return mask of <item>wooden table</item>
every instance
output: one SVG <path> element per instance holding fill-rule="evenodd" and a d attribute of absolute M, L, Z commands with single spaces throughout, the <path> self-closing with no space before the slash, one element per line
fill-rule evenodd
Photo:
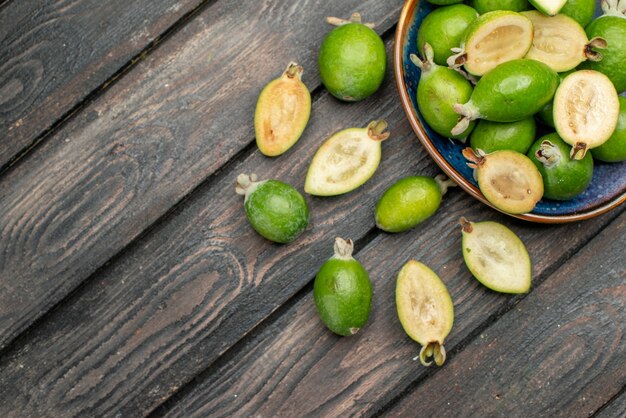
<path fill-rule="evenodd" d="M 355 10 L 377 24 L 391 58 L 394 31 L 403 1 L 342 1 L 118 0 L 3 0 L 0 9 L 0 417 L 141 416 L 335 416 L 384 414 L 394 416 L 576 416 L 622 417 L 626 415 L 626 216 L 623 206 L 593 220 L 557 227 L 520 222 L 491 210 L 460 190 L 451 191 L 434 217 L 410 232 L 391 236 L 374 228 L 373 208 L 381 193 L 398 178 L 413 174 L 435 175 L 439 170 L 414 136 L 401 108 L 389 62 L 385 86 L 371 98 L 355 104 L 338 103 L 321 87 L 316 68 L 317 49 L 328 28 L 324 16 L 348 17 Z M 308 164 L 321 141 L 342 128 L 364 125 L 373 118 L 387 118 L 393 137 L 383 144 L 383 159 L 375 176 L 357 191 L 335 198 L 306 197 L 313 216 L 308 230 L 291 245 L 273 245 L 256 234 L 245 219 L 242 200 L 234 191 L 235 176 L 244 171 L 287 181 L 301 190 Z M 413 360 L 420 348 L 405 335 L 396 316 L 394 293 L 396 273 L 408 259 L 418 259 L 436 270 L 449 289 L 455 304 L 455 325 L 447 341 L 448 360 L 442 368 L 426 368 Z M 369 271 L 374 285 L 373 311 L 368 325 L 353 338 L 340 338 L 327 331 L 318 319 L 312 299 L 312 281 L 320 265 L 331 255 L 335 236 L 356 240 L 356 256 Z M 473 220 L 494 220 L 509 226 L 525 241 L 533 261 L 533 287 L 528 295 L 506 296 L 484 289 L 467 271 L 460 253 L 460 215 Z M 260 89 L 292 60 L 302 63 L 313 100 L 312 117 L 302 138 L 288 154 L 272 159 L 261 156 L 254 143 L 253 112 Z"/>

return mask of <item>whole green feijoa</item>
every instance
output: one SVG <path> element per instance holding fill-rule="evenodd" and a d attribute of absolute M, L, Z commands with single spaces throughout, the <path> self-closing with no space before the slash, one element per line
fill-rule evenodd
<path fill-rule="evenodd" d="M 430 3 L 436 5 L 450 5 L 460 3 L 464 0 L 426 0 Z"/>
<path fill-rule="evenodd" d="M 570 17 L 578 22 L 582 27 L 586 27 L 590 23 L 593 18 L 595 10 L 595 6 L 596 0 L 567 0 L 566 4 L 562 8 L 559 13 Z"/>
<path fill-rule="evenodd" d="M 359 101 L 375 93 L 381 85 L 385 74 L 386 64 L 386 55 L 384 43 L 378 34 L 366 24 L 361 23 L 361 16 L 355 12 L 349 21 L 329 17 L 328 22 L 339 26 L 332 30 L 324 39 L 320 48 L 318 63 L 321 79 L 327 90 L 338 99 L 346 101 Z"/>
<path fill-rule="evenodd" d="M 597 37 L 603 38 L 607 43 L 607 48 L 601 51 L 602 59 L 596 62 L 588 61 L 581 64 L 579 68 L 596 70 L 606 75 L 613 83 L 618 93 L 626 91 L 626 8 L 619 9 L 619 5 L 617 0 L 611 0 L 602 2 L 602 7 L 605 14 L 594 20 L 585 28 L 589 39 Z"/>
<path fill-rule="evenodd" d="M 411 176 L 399 180 L 386 190 L 378 202 L 375 211 L 375 218 L 377 227 L 387 232 L 402 232 L 410 229 L 432 216 L 439 208 L 442 197 L 450 186 L 457 186 L 454 182 L 439 174 L 434 178 L 423 176 Z"/>
<path fill-rule="evenodd" d="M 482 14 L 493 11 L 500 10 L 506 10 L 518 12 L 528 10 L 532 7 L 527 0 L 472 0 L 470 4 L 478 13 Z"/>
<path fill-rule="evenodd" d="M 352 241 L 336 238 L 334 248 L 334 255 L 322 265 L 314 281 L 314 299 L 316 307 L 322 321 L 332 332 L 344 336 L 353 335 L 367 323 L 371 309 L 372 287 L 367 271 L 359 262 L 352 257 L 353 247 Z"/>
<path fill-rule="evenodd" d="M 236 193 L 245 196 L 244 203 L 247 217 L 252 227 L 262 236 L 269 240 L 279 243 L 287 243 L 292 241 L 300 235 L 307 227 L 309 218 L 309 209 L 303 196 L 293 187 L 285 183 L 275 180 L 257 181 L 257 175 L 240 174 L 237 179 Z"/>
<path fill-rule="evenodd" d="M 468 26 L 477 18 L 478 14 L 473 8 L 463 4 L 456 4 L 454 5 L 441 7 L 434 10 L 425 17 L 419 29 L 417 41 L 418 47 L 418 51 L 423 51 L 425 42 L 432 46 L 434 53 L 434 61 L 436 64 L 446 66 L 446 61 L 452 54 L 451 48 L 458 47 L 463 39 L 464 33 Z"/>
<path fill-rule="evenodd" d="M 427 42 L 424 47 L 424 54 L 425 58 L 422 62 L 414 53 L 410 55 L 411 61 L 421 69 L 421 74 L 417 91 L 417 104 L 423 118 L 434 131 L 443 136 L 456 139 L 464 140 L 474 127 L 474 123 L 468 123 L 464 129 L 452 134 L 451 130 L 457 123 L 459 117 L 454 108 L 454 103 L 466 103 L 471 96 L 473 89 L 471 83 L 455 70 L 435 64 L 433 60 L 433 50 Z"/>
<path fill-rule="evenodd" d="M 553 99 L 559 80 L 558 74 L 545 64 L 538 61 L 527 59 L 520 59 L 503 63 L 487 73 L 479 80 L 472 93 L 470 100 L 465 104 L 454 104 L 454 111 L 462 116 L 456 126 L 451 130 L 452 135 L 464 132 L 471 121 L 477 119 L 484 119 L 497 122 L 512 122 L 527 118 L 538 112 Z"/>
<path fill-rule="evenodd" d="M 470 144 L 475 150 L 480 149 L 487 153 L 499 150 L 512 150 L 525 154 L 535 140 L 536 126 L 534 118 L 530 117 L 519 121 L 504 123 L 480 120 L 470 135 Z"/>
<path fill-rule="evenodd" d="M 626 98 L 622 97 L 619 97 L 620 109 L 617 127 L 612 135 L 605 143 L 598 147 L 591 150 L 593 158 L 606 162 L 620 162 L 626 160 Z"/>
<path fill-rule="evenodd" d="M 570 146 L 563 141 L 556 132 L 539 138 L 532 146 L 528 152 L 528 156 L 538 169 L 542 176 L 544 185 L 544 197 L 555 200 L 569 200 L 580 194 L 587 188 L 591 181 L 593 173 L 593 159 L 589 153 L 581 160 L 570 159 Z"/>

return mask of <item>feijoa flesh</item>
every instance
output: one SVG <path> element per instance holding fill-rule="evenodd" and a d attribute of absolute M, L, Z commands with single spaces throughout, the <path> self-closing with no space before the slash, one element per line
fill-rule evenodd
<path fill-rule="evenodd" d="M 372 295 L 372 286 L 367 272 L 361 264 L 352 257 L 353 245 L 351 240 L 344 240 L 338 237 L 335 241 L 334 248 L 334 255 L 322 265 L 314 281 L 314 299 L 317 310 L 322 321 L 331 331 L 339 335 L 348 336 L 356 334 L 367 322 L 370 314 Z"/>
<path fill-rule="evenodd" d="M 414 54 L 410 55 L 412 62 L 420 68 L 421 72 L 417 92 L 417 102 L 421 115 L 433 130 L 443 136 L 456 139 L 464 140 L 474 127 L 473 123 L 468 124 L 464 130 L 455 134 L 451 132 L 458 120 L 458 115 L 454 110 L 454 104 L 459 103 L 465 103 L 470 99 L 473 89 L 471 83 L 458 72 L 449 68 L 437 65 L 433 61 L 433 50 L 426 42 L 423 54 L 426 58 L 422 61 Z"/>
<path fill-rule="evenodd" d="M 544 197 L 555 200 L 569 200 L 581 194 L 590 184 L 593 174 L 593 159 L 589 153 L 581 160 L 569 159 L 570 147 L 555 132 L 539 138 L 528 151 L 528 156 L 538 169 L 542 176 L 544 187 Z"/>
<path fill-rule="evenodd" d="M 475 150 L 480 149 L 487 153 L 489 153 L 500 150 L 512 150 L 522 153 L 526 153 L 535 140 L 536 124 L 535 119 L 531 117 L 518 121 L 505 123 L 480 120 L 470 135 L 470 141 L 471 147 Z"/>
<path fill-rule="evenodd" d="M 482 76 L 502 63 L 524 57 L 532 45 L 533 31 L 532 22 L 526 17 L 516 12 L 499 10 L 480 15 L 467 29 L 460 48 L 453 49 L 454 55 L 448 58 L 447 62 L 449 66 L 455 68 L 463 66 L 468 73 L 477 76 Z"/>
<path fill-rule="evenodd" d="M 518 12 L 530 9 L 532 7 L 527 0 L 471 0 L 470 5 L 480 14 L 484 14 L 488 12 L 499 10 L 508 10 Z"/>
<path fill-rule="evenodd" d="M 501 211 L 512 214 L 519 214 L 531 212 L 543 195 L 543 181 L 540 173 L 531 160 L 525 155 L 515 151 L 507 150 L 502 150 L 487 154 L 479 150 L 475 151 L 470 148 L 465 148 L 462 153 L 469 161 L 468 166 L 474 170 L 474 174 L 481 192 L 492 205 Z"/>
<path fill-rule="evenodd" d="M 384 43 L 378 34 L 367 24 L 361 23 L 361 16 L 356 12 L 348 21 L 336 18 L 327 18 L 328 22 L 337 26 L 325 37 L 320 48 L 318 60 L 318 65 L 322 82 L 328 91 L 338 99 L 346 101 L 359 101 L 375 93 L 381 85 L 385 74 L 386 64 L 386 55 Z"/>
<path fill-rule="evenodd" d="M 245 196 L 244 205 L 247 217 L 252 227 L 262 236 L 269 240 L 279 243 L 288 243 L 297 238 L 307 228 L 309 217 L 309 209 L 304 197 L 291 185 L 275 180 L 257 181 L 257 175 L 240 174 L 237 179 L 236 193 Z"/>
<path fill-rule="evenodd" d="M 591 150 L 593 157 L 598 160 L 606 162 L 620 162 L 626 160 L 626 98 L 622 97 L 619 97 L 620 108 L 617 126 L 614 132 L 606 142 L 598 147 Z"/>
<path fill-rule="evenodd" d="M 333 135 L 321 145 L 313 158 L 307 173 L 304 189 L 306 193 L 319 196 L 333 196 L 349 192 L 364 184 L 375 172 L 380 162 L 381 156 L 381 142 L 389 137 L 389 133 L 385 131 L 388 125 L 384 120 L 376 121 L 371 121 L 366 128 L 352 128 L 343 130 Z"/>
<path fill-rule="evenodd" d="M 481 119 L 497 122 L 513 122 L 530 117 L 539 111 L 552 100 L 559 82 L 558 74 L 547 65 L 538 61 L 527 59 L 518 59 L 501 64 L 483 76 L 473 90 L 470 100 L 465 104 L 454 104 L 454 110 L 462 117 L 451 131 L 454 135 L 465 131 L 472 120 Z"/>
<path fill-rule="evenodd" d="M 375 218 L 377 227 L 387 232 L 401 232 L 411 229 L 432 216 L 439 207 L 443 196 L 449 187 L 457 185 L 443 175 L 439 175 L 434 178 L 423 176 L 410 176 L 399 180 L 385 191 L 378 202 L 375 211 Z"/>
<path fill-rule="evenodd" d="M 451 49 L 460 45 L 467 27 L 479 16 L 476 10 L 464 4 L 455 4 L 438 8 L 429 13 L 423 20 L 420 26 L 417 39 L 418 51 L 423 51 L 426 43 L 430 44 L 434 52 L 434 62 L 439 65 L 446 66 L 446 61 L 452 54 Z"/>
<path fill-rule="evenodd" d="M 515 233 L 505 226 L 495 222 L 471 222 L 462 217 L 460 221 L 462 228 L 462 247 L 463 257 L 466 265 L 474 277 L 485 286 L 497 292 L 515 294 L 528 292 L 531 285 L 531 260 L 524 244 Z"/>
<path fill-rule="evenodd" d="M 404 330 L 410 338 L 422 345 L 419 355 L 419 359 L 424 366 L 430 366 L 433 362 L 427 360 L 432 357 L 436 365 L 440 366 L 444 364 L 446 357 L 446 352 L 444 346 L 444 341 L 452 328 L 454 317 L 454 306 L 448 290 L 437 274 L 425 265 L 414 260 L 410 260 L 402 268 L 398 275 L 396 286 L 396 304 L 399 320 Z"/>
<path fill-rule="evenodd" d="M 571 158 L 582 159 L 588 150 L 600 146 L 610 138 L 616 128 L 619 114 L 619 102 L 618 95 L 612 83 L 607 76 L 599 72 L 591 70 L 582 70 L 569 74 L 560 84 L 555 95 L 553 105 L 553 117 L 556 130 L 561 138 L 572 146 Z"/>
<path fill-rule="evenodd" d="M 280 77 L 270 82 L 262 91 L 257 101 L 255 115 L 255 126 L 256 142 L 259 149 L 265 156 L 277 156 L 285 152 L 295 144 L 304 130 L 309 119 L 311 107 L 311 99 L 309 91 L 301 80 L 303 68 L 297 64 L 292 62 Z"/>
<path fill-rule="evenodd" d="M 587 60 L 598 61 L 603 58 L 599 51 L 607 47 L 607 41 L 599 37 L 589 40 L 585 31 L 575 20 L 565 15 L 547 16 L 537 11 L 527 11 L 521 13 L 532 21 L 534 30 L 534 35 L 531 48 L 526 55 L 526 58 L 543 62 L 557 72 L 569 71 L 577 66 L 582 62 Z"/>
<path fill-rule="evenodd" d="M 601 3 L 604 15 L 594 20 L 586 27 L 586 31 L 589 38 L 601 37 L 607 41 L 607 48 L 602 51 L 602 60 L 595 62 L 586 62 L 581 64 L 580 68 L 585 69 L 592 69 L 603 73 L 612 81 L 618 93 L 626 92 L 626 7 L 623 0 L 606 0 Z"/>

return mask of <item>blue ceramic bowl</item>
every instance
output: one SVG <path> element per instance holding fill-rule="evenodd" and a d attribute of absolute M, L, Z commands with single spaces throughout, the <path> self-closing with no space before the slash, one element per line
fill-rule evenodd
<path fill-rule="evenodd" d="M 436 7 L 425 1 L 407 0 L 400 17 L 396 33 L 394 52 L 394 68 L 397 86 L 405 112 L 417 136 L 426 149 L 445 173 L 454 180 L 467 192 L 487 205 L 493 207 L 485 198 L 480 191 L 472 173 L 461 153 L 466 145 L 438 135 L 424 121 L 418 109 L 416 101 L 417 86 L 420 78 L 420 70 L 408 59 L 411 53 L 418 54 L 417 45 L 417 34 L 423 18 Z M 556 201 L 545 199 L 539 201 L 532 213 L 511 216 L 529 221 L 547 223 L 561 223 L 582 220 L 597 216 L 614 208 L 626 201 L 626 162 L 610 164 L 594 161 L 594 172 L 591 184 L 583 194 L 569 201 Z M 599 12 L 599 0 L 597 10 Z"/>

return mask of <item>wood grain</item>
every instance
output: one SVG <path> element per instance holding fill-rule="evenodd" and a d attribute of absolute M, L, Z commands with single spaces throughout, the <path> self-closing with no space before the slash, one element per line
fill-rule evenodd
<path fill-rule="evenodd" d="M 622 390 L 622 394 L 612 400 L 599 411 L 594 417 L 599 418 L 622 418 L 626 416 L 626 391 Z"/>
<path fill-rule="evenodd" d="M 306 67 L 305 80 L 311 90 L 319 84 L 315 69 L 317 48 L 328 28 L 323 18 L 328 14 L 350 15 L 356 6 L 368 12 L 367 17 L 379 23 L 381 31 L 392 26 L 402 4 L 400 0 L 386 3 L 347 1 L 319 4 L 315 2 L 267 2 L 254 9 L 241 2 L 224 0 L 216 3 L 195 18 L 36 151 L 0 179 L 0 301 L 0 348 L 46 311 L 225 163 L 253 141 L 252 116 L 256 98 L 263 85 L 280 74 L 289 61 L 298 60 Z"/>
<path fill-rule="evenodd" d="M 21 0 L 6 4 L 0 10 L 0 135 L 0 168 L 4 165 L 104 83 L 172 25 L 200 4 L 202 0 L 112 1 L 80 0 L 70 1 L 51 1 Z"/>
<path fill-rule="evenodd" d="M 370 231 L 374 223 L 372 213 L 376 198 L 396 177 L 414 172 L 436 173 L 434 164 L 417 142 L 402 112 L 393 83 L 387 81 L 383 90 L 370 100 L 350 105 L 340 103 L 324 92 L 315 100 L 310 126 L 292 151 L 278 160 L 266 158 L 256 151 L 226 168 L 202 186 L 166 221 L 138 241 L 113 263 L 103 269 L 67 301 L 16 342 L 0 361 L 0 393 L 13 401 L 9 404 L 0 403 L 0 416 L 18 412 L 34 415 L 116 415 L 141 415 L 155 407 L 209 364 L 311 280 L 315 270 L 328 255 L 328 243 L 338 234 L 358 238 Z M 372 118 L 387 117 L 393 137 L 383 144 L 383 161 L 374 177 L 362 188 L 345 196 L 334 198 L 308 198 L 312 216 L 310 227 L 301 238 L 287 246 L 271 244 L 253 232 L 245 217 L 242 198 L 234 193 L 234 183 L 238 173 L 254 171 L 262 178 L 276 178 L 293 184 L 301 190 L 310 159 L 323 140 L 339 129 L 349 126 L 365 126 Z"/>
<path fill-rule="evenodd" d="M 402 417 L 415 410 L 416 404 L 425 416 L 454 416 L 460 411 L 469 415 L 516 417 L 538 416 L 585 417 L 590 416 L 622 389 L 626 382 L 626 263 L 624 259 L 626 244 L 626 214 L 622 214 L 611 226 L 566 263 L 530 296 L 483 333 L 444 368 L 418 387 L 392 410 L 388 415 Z"/>
<path fill-rule="evenodd" d="M 297 303 L 273 323 L 251 337 L 224 361 L 220 360 L 196 381 L 193 388 L 159 411 L 159 415 L 184 417 L 203 416 L 370 416 L 382 408 L 416 380 L 424 378 L 433 371 L 412 360 L 419 352 L 419 345 L 410 340 L 403 331 L 397 319 L 394 296 L 396 274 L 404 263 L 412 258 L 422 261 L 435 270 L 450 290 L 455 304 L 455 325 L 446 344 L 451 361 L 467 338 L 472 337 L 498 312 L 511 308 L 520 298 L 495 293 L 487 290 L 471 277 L 464 265 L 460 252 L 460 232 L 457 220 L 461 215 L 476 219 L 492 219 L 510 225 L 527 244 L 534 264 L 533 276 L 542 279 L 611 219 L 602 218 L 575 226 L 537 226 L 506 219 L 452 192 L 442 208 L 432 219 L 407 234 L 393 235 L 381 234 L 356 256 L 370 272 L 374 288 L 374 305 L 369 324 L 353 338 L 340 338 L 327 331 L 320 322 L 310 294 Z M 571 240 L 555 247 L 554 237 L 563 235 L 573 227 L 577 229 Z M 416 410 L 412 403 L 412 411 L 404 410 L 404 416 L 415 416 Z M 598 274 L 611 272 L 611 266 L 599 270 Z M 427 396 L 434 397 L 440 392 L 432 391 Z M 612 254 L 620 253 L 617 247 Z"/>

